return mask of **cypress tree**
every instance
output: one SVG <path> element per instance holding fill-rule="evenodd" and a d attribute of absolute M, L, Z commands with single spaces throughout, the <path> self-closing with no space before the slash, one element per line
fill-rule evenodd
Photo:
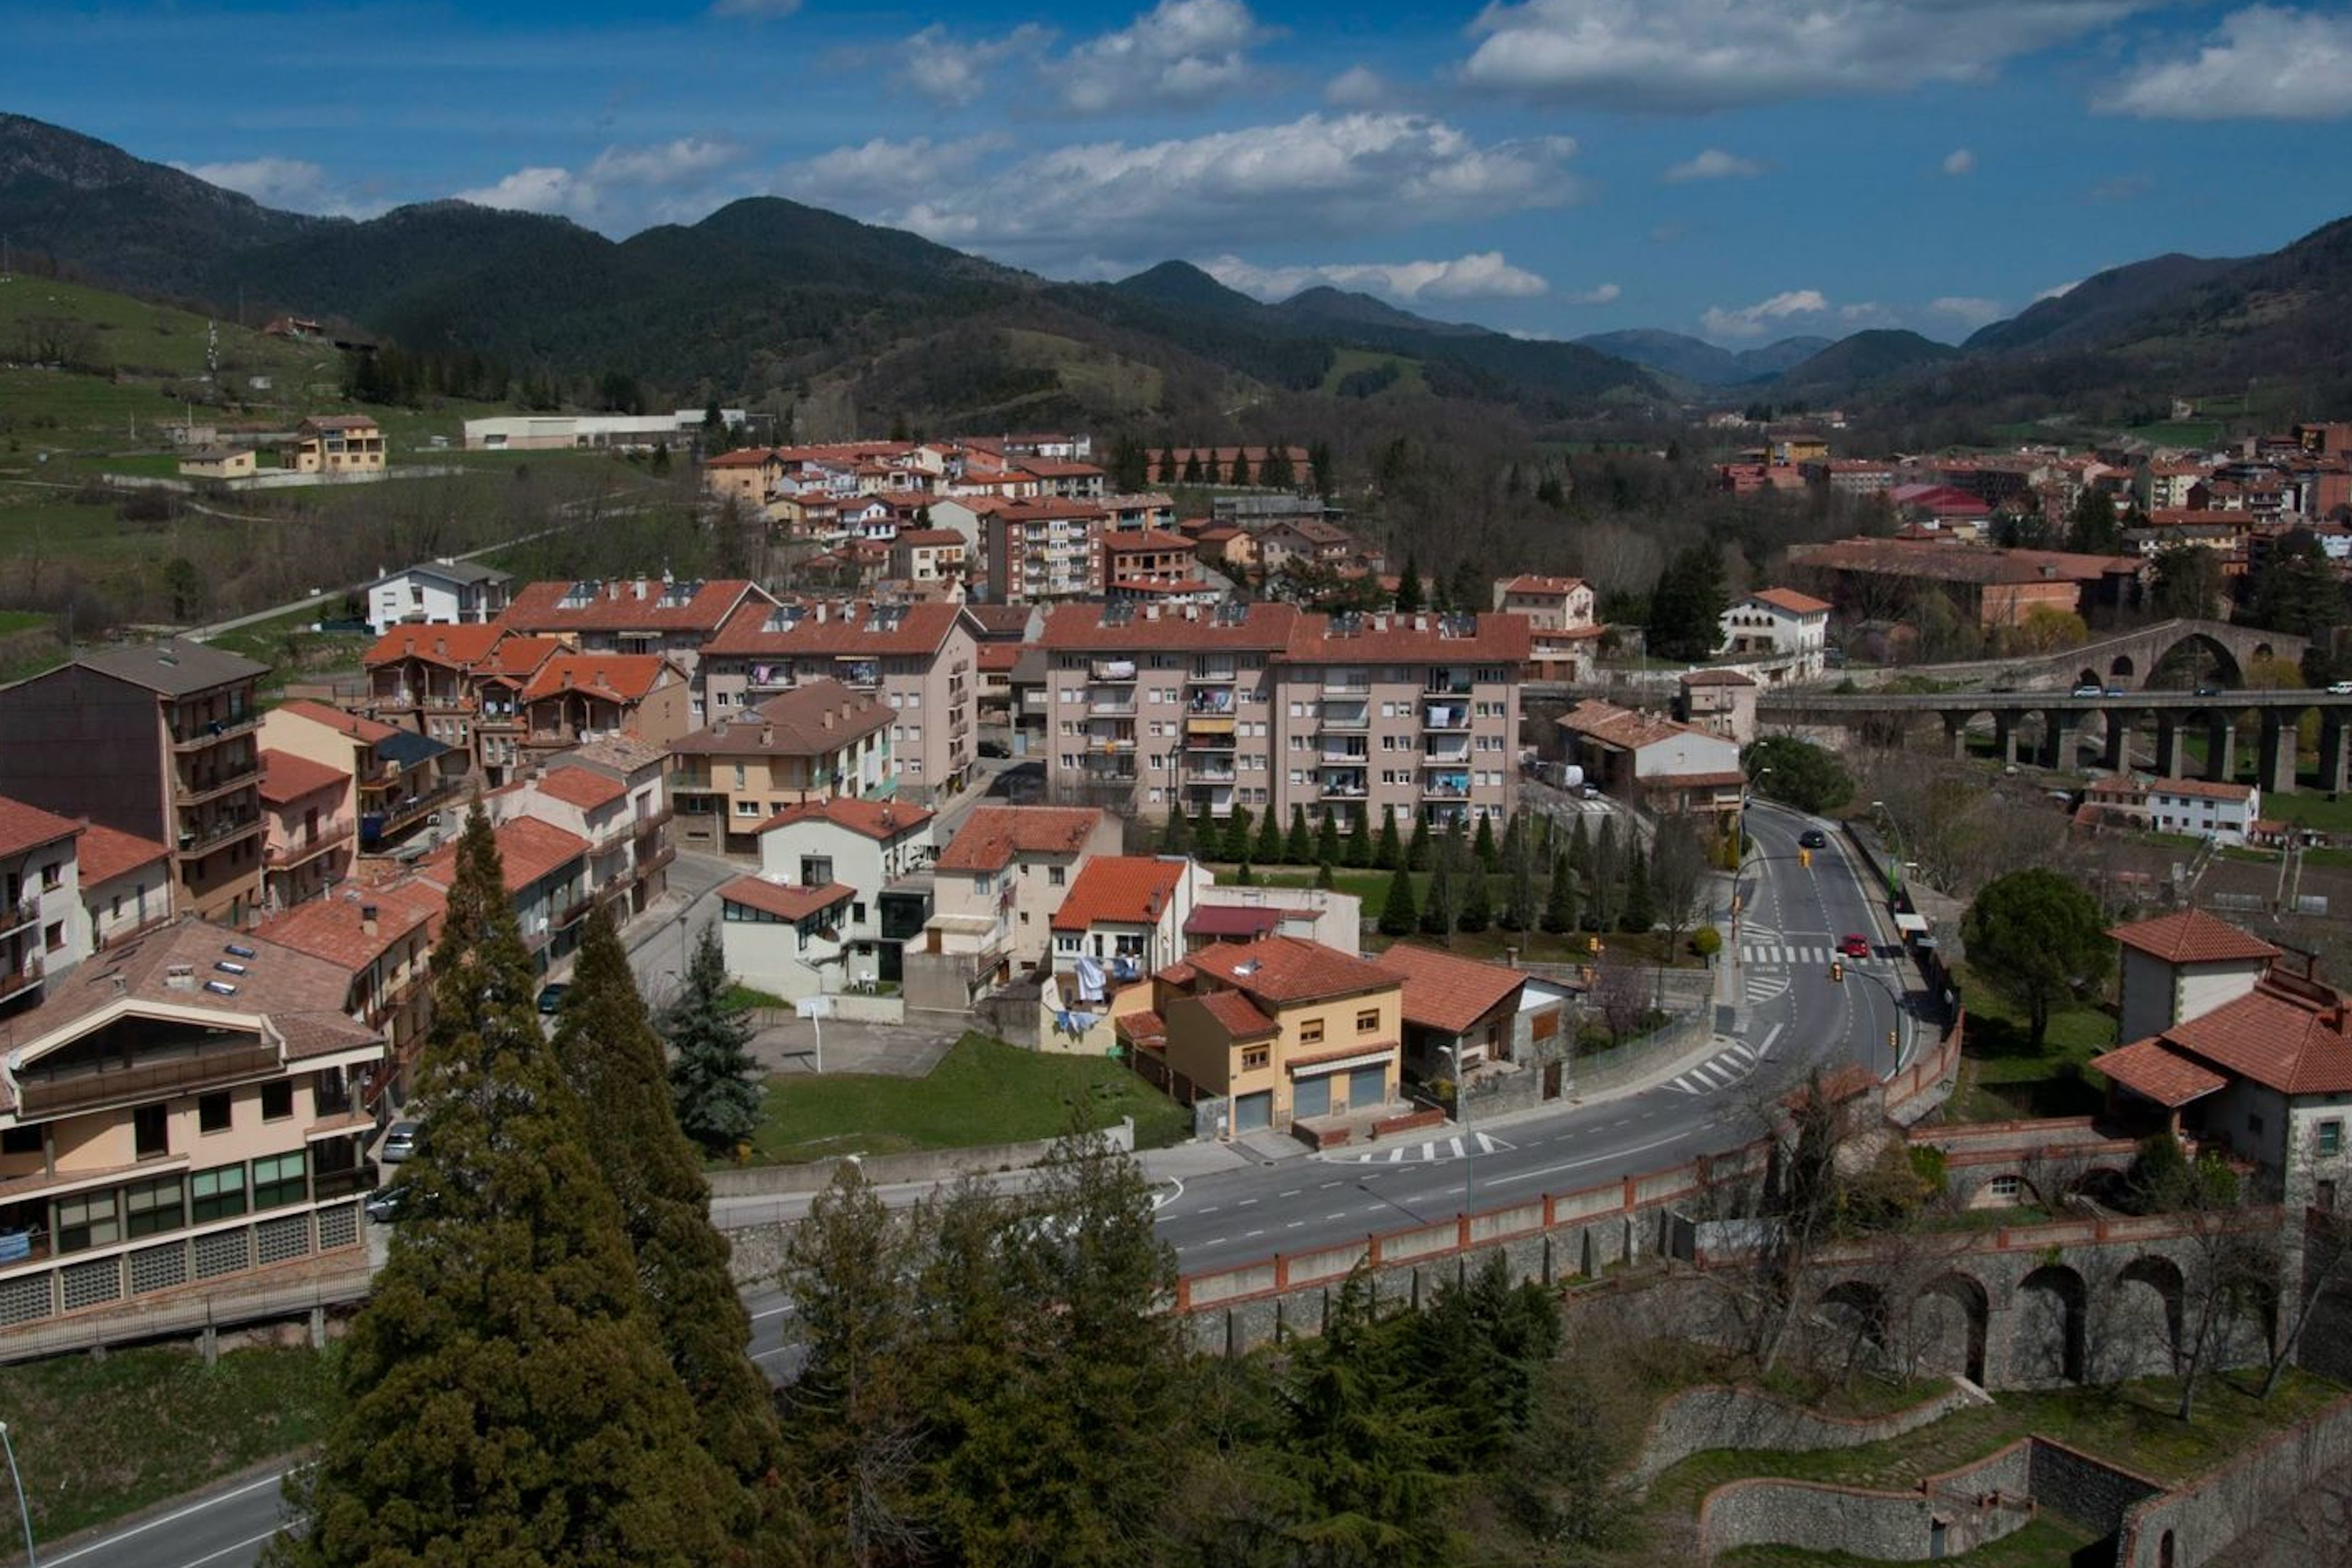
<path fill-rule="evenodd" d="M 1182 468 L 1181 481 L 1189 486 L 1202 483 L 1202 467 L 1198 448 L 1189 450 Z"/>
<path fill-rule="evenodd" d="M 1382 825 L 1378 843 L 1372 858 L 1373 868 L 1383 869 L 1395 869 L 1403 864 L 1398 825 L 1393 805 L 1384 805 Z"/>
<path fill-rule="evenodd" d="M 1360 805 L 1352 814 L 1349 830 L 1344 838 L 1341 863 L 1351 868 L 1363 868 L 1372 867 L 1374 860 L 1374 838 L 1367 812 Z"/>
<path fill-rule="evenodd" d="M 1336 809 L 1328 807 L 1323 811 L 1317 832 L 1313 852 L 1315 860 L 1327 870 L 1341 860 L 1342 852 Z"/>
<path fill-rule="evenodd" d="M 1491 826 L 1491 816 L 1481 814 L 1472 848 L 1478 865 L 1486 873 L 1491 874 L 1496 870 L 1500 862 L 1497 847 Z"/>
<path fill-rule="evenodd" d="M 1251 887 L 1256 884 L 1257 879 L 1248 858 L 1245 854 L 1238 863 L 1234 879 L 1236 885 L 1242 887 Z"/>
<path fill-rule="evenodd" d="M 709 1154 L 724 1153 L 750 1136 L 757 1125 L 763 1086 L 753 1080 L 754 1064 L 748 1048 L 751 1031 L 747 1006 L 729 1001 L 730 985 L 716 926 L 706 924 L 690 956 L 680 995 L 662 1013 L 659 1027 L 672 1055 L 669 1079 L 678 1121 L 685 1133 Z"/>
<path fill-rule="evenodd" d="M 1567 853 L 1571 868 L 1580 873 L 1590 868 L 1591 846 L 1587 832 L 1583 816 L 1580 812 L 1569 837 Z"/>
<path fill-rule="evenodd" d="M 1161 853 L 1171 856 L 1190 856 L 1193 850 L 1194 840 L 1192 825 L 1179 804 L 1170 809 L 1161 839 Z"/>
<path fill-rule="evenodd" d="M 1236 447 L 1229 481 L 1235 486 L 1249 486 L 1252 482 L 1252 472 L 1245 447 Z"/>
<path fill-rule="evenodd" d="M 1327 858 L 1318 862 L 1315 888 L 1323 890 L 1332 890 L 1336 889 L 1336 879 L 1332 862 Z"/>
<path fill-rule="evenodd" d="M 1620 922 L 1622 930 L 1630 933 L 1646 932 L 1656 923 L 1656 913 L 1650 886 L 1646 856 L 1637 845 L 1633 853 L 1625 875 L 1623 904 Z"/>
<path fill-rule="evenodd" d="M 1486 931 L 1493 921 L 1491 888 L 1486 871 L 1474 857 L 1468 862 L 1465 868 L 1464 889 L 1457 921 L 1457 930 L 1474 933 Z"/>
<path fill-rule="evenodd" d="M 414 1563 L 610 1565 L 664 1564 L 689 1568 L 724 1559 L 735 1488 L 697 1441 L 695 1415 L 640 1291 L 616 1200 L 587 1149 L 586 1116 L 540 1029 L 531 963 L 504 888 L 496 841 L 478 803 L 467 819 L 433 970 L 435 1013 L 418 1068 L 419 1148 L 402 1171 L 403 1212 L 383 1268 L 348 1338 L 341 1373 L 343 1401 L 315 1466 L 287 1484 L 289 1510 L 309 1520 L 308 1530 L 274 1538 L 262 1558 L 276 1568 Z"/>
<path fill-rule="evenodd" d="M 1158 482 L 1163 485 L 1172 485 L 1178 481 L 1180 471 L 1172 447 L 1164 447 L 1160 456 L 1158 467 Z"/>
<path fill-rule="evenodd" d="M 1192 821 L 1192 837 L 1197 857 L 1205 860 L 1221 859 L 1224 841 L 1223 826 L 1215 820 L 1209 800 L 1204 796 L 1198 806 Z"/>
<path fill-rule="evenodd" d="M 1250 858 L 1252 844 L 1251 835 L 1252 815 L 1247 807 L 1237 804 L 1234 807 L 1225 826 L 1223 839 L 1225 859 L 1235 862 L 1244 861 Z"/>
<path fill-rule="evenodd" d="M 1540 916 L 1536 866 L 1539 852 L 1531 841 L 1535 834 L 1522 828 L 1521 819 L 1515 818 L 1506 837 L 1504 871 L 1507 880 L 1505 905 L 1497 922 L 1505 929 L 1516 932 L 1534 930 Z"/>
<path fill-rule="evenodd" d="M 1582 886 L 1584 896 L 1583 921 L 1585 929 L 1602 932 L 1613 929 L 1622 892 L 1619 883 L 1622 874 L 1612 818 L 1605 818 L 1591 847 Z"/>
<path fill-rule="evenodd" d="M 623 1226 L 637 1261 L 637 1273 L 664 1347 L 697 1412 L 702 1445 L 712 1458 L 746 1484 L 761 1481 L 777 1464 L 779 1436 L 770 1387 L 745 1352 L 751 1328 L 729 1272 L 730 1244 L 710 1223 L 709 1191 L 692 1145 L 681 1131 L 667 1089 L 664 1047 L 651 1025 L 616 931 L 601 905 L 589 915 L 571 985 L 557 1021 L 553 1046 L 585 1108 L 588 1151 L 620 1202 Z"/>
<path fill-rule="evenodd" d="M 1421 610 L 1423 606 L 1423 594 L 1416 561 L 1409 557 L 1400 576 L 1395 600 L 1395 607 L 1399 612 L 1411 613 Z"/>
<path fill-rule="evenodd" d="M 1317 842 L 1307 827 L 1302 805 L 1294 804 L 1287 831 L 1282 848 L 1283 858 L 1286 864 L 1302 865 L 1312 863 L 1316 858 Z M 1329 817 L 1327 812 L 1326 820 L 1328 826 Z"/>
<path fill-rule="evenodd" d="M 1405 858 L 1405 863 L 1413 870 L 1427 870 L 1432 868 L 1432 841 L 1426 818 L 1416 815 Z"/>
<path fill-rule="evenodd" d="M 1393 868 L 1376 928 L 1382 933 L 1393 937 L 1407 936 L 1418 929 L 1418 917 L 1411 872 L 1401 864 Z"/>
<path fill-rule="evenodd" d="M 1578 916 L 1576 874 L 1564 852 L 1554 859 L 1550 884 L 1541 919 L 1542 930 L 1552 934 L 1564 935 L 1576 930 Z"/>
<path fill-rule="evenodd" d="M 1459 914 L 1459 892 L 1454 882 L 1459 862 L 1453 851 L 1453 835 L 1434 849 L 1434 864 L 1425 902 L 1421 911 L 1420 928 L 1423 934 L 1450 939 Z"/>
<path fill-rule="evenodd" d="M 1253 849 L 1253 858 L 1262 865 L 1271 866 L 1284 863 L 1286 859 L 1284 833 L 1276 816 L 1275 808 L 1269 804 L 1260 820 Z M 1302 820 L 1300 831 L 1304 832 Z"/>

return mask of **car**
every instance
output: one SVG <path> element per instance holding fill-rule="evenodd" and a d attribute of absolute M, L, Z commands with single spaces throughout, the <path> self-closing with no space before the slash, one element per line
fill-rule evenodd
<path fill-rule="evenodd" d="M 538 1010 L 541 1015 L 551 1016 L 558 1013 L 569 988 L 568 983 L 551 983 L 543 986 L 538 994 L 537 1002 Z"/>
<path fill-rule="evenodd" d="M 1817 828 L 1809 828 L 1801 833 L 1798 842 L 1801 847 L 1811 849 L 1826 847 L 1827 842 L 1826 835 Z"/>
<path fill-rule="evenodd" d="M 394 1123 L 388 1131 L 378 1152 L 379 1162 L 386 1164 L 398 1163 L 409 1158 L 415 1152 L 421 1126 L 415 1121 L 401 1121 Z"/>
<path fill-rule="evenodd" d="M 979 757 L 984 759 L 1005 759 L 1011 756 L 1010 747 L 1004 742 L 984 739 L 977 742 L 976 752 Z"/>
<path fill-rule="evenodd" d="M 2128 695 L 2127 689 L 2122 686 L 2111 685 L 2105 689 L 2104 695 L 2108 698 L 2121 698 Z"/>
<path fill-rule="evenodd" d="M 2326 689 L 2328 694 L 2340 696 L 2352 695 L 2352 680 L 2340 680 L 2329 684 Z"/>
<path fill-rule="evenodd" d="M 1865 959 L 1872 956 L 1872 945 L 1866 937 L 1858 933 L 1848 933 L 1843 939 L 1840 945 L 1841 954 L 1849 959 Z"/>
<path fill-rule="evenodd" d="M 369 1193 L 363 1202 L 364 1212 L 371 1222 L 381 1225 L 389 1225 L 396 1220 L 405 1188 L 398 1184 L 378 1188 Z"/>
<path fill-rule="evenodd" d="M 1580 798 L 1589 801 L 1600 800 L 1603 794 L 1596 784 L 1588 783 L 1580 786 Z"/>
<path fill-rule="evenodd" d="M 2223 694 L 2221 688 L 2210 685 L 2198 685 L 2191 695 L 2201 698 L 2210 697 L 2218 697 Z"/>
<path fill-rule="evenodd" d="M 2086 682 L 2075 686 L 2070 694 L 2074 698 L 2097 698 L 2105 695 L 2104 689 L 2098 684 Z"/>

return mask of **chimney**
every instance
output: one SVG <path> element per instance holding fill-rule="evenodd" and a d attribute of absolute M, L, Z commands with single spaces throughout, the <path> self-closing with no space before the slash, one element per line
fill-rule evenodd
<path fill-rule="evenodd" d="M 829 731 L 835 728 L 835 713 L 833 709 L 829 708 L 822 713 L 822 723 L 824 728 Z"/>
<path fill-rule="evenodd" d="M 378 934 L 379 906 L 372 903 L 363 903 L 360 908 L 361 928 L 364 935 L 372 938 Z"/>
<path fill-rule="evenodd" d="M 635 597 L 641 602 L 648 596 L 649 585 L 647 579 L 641 577 L 635 581 Z"/>

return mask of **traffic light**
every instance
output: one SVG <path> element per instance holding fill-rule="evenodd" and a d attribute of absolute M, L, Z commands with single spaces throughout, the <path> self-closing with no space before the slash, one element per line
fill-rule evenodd
<path fill-rule="evenodd" d="M 1801 847 L 1799 854 L 1801 868 L 1810 868 L 1811 850 Z"/>
<path fill-rule="evenodd" d="M 1899 1049 L 1898 1032 L 1895 1030 L 1890 1030 L 1888 1036 L 1888 1043 L 1890 1053 L 1895 1052 Z"/>
<path fill-rule="evenodd" d="M 1831 965 L 1829 978 L 1835 983 L 1842 983 L 1843 967 L 1842 960 L 1833 960 Z"/>

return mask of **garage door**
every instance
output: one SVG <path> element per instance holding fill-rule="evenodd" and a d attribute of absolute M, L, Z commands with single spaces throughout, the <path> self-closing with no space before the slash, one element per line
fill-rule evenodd
<path fill-rule="evenodd" d="M 1331 1080 L 1329 1076 L 1318 1076 L 1296 1079 L 1293 1088 L 1294 1117 L 1303 1119 L 1328 1115 L 1331 1108 Z"/>
<path fill-rule="evenodd" d="M 1349 1104 L 1352 1110 L 1360 1110 L 1369 1109 L 1382 1103 L 1386 1097 L 1386 1073 L 1382 1067 L 1355 1068 L 1349 1073 Z"/>
<path fill-rule="evenodd" d="M 1234 1103 L 1234 1130 L 1236 1133 L 1266 1129 L 1270 1126 L 1272 1100 L 1271 1090 L 1239 1096 Z"/>

